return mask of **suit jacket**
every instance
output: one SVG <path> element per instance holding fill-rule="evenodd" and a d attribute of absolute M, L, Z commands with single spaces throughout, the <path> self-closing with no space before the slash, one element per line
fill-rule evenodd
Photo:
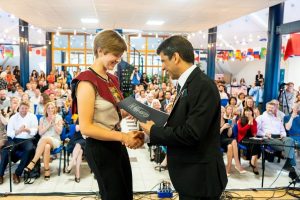
<path fill-rule="evenodd" d="M 165 127 L 152 126 L 150 133 L 150 142 L 153 144 L 167 145 L 167 158 L 170 177 L 174 187 L 180 195 L 192 197 L 212 197 L 220 195 L 225 188 L 227 183 L 227 177 L 224 163 L 220 149 L 220 136 L 219 132 L 220 126 L 220 98 L 218 90 L 214 82 L 207 77 L 199 68 L 195 68 L 188 78 L 175 102 L 173 109 L 166 123 Z"/>

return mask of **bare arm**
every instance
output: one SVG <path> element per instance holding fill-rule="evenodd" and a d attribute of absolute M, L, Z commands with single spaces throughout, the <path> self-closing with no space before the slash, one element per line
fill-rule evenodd
<path fill-rule="evenodd" d="M 130 132 L 129 134 L 125 134 L 121 132 L 117 131 L 111 130 L 106 129 L 94 123 L 93 122 L 94 110 L 95 98 L 96 94 L 93 86 L 90 82 L 86 81 L 81 81 L 78 85 L 76 94 L 77 98 L 78 112 L 79 119 L 79 124 L 81 132 L 85 135 L 92 138 L 104 141 L 118 141 L 123 143 L 130 147 L 135 148 L 140 146 L 142 144 L 135 144 L 139 142 L 134 137 L 135 132 Z"/>

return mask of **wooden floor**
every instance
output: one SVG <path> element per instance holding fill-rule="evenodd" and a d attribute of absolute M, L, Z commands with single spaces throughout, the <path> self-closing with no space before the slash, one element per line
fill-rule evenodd
<path fill-rule="evenodd" d="M 285 189 L 279 189 L 275 190 L 259 190 L 255 191 L 251 190 L 242 190 L 238 191 L 234 190 L 227 191 L 224 193 L 225 195 L 223 199 L 259 199 L 265 199 L 290 200 L 299 199 L 290 195 L 289 195 Z M 41 200 L 39 199 L 46 200 L 80 200 L 82 199 L 87 200 L 91 200 L 100 199 L 95 195 L 90 194 L 84 195 L 62 195 L 64 194 L 53 196 L 54 195 L 49 196 L 45 195 L 33 195 L 29 196 L 9 194 L 6 196 L 2 194 L 0 197 L 0 199 L 7 200 Z M 157 195 L 155 194 L 150 195 L 146 194 L 139 194 L 134 196 L 134 200 L 158 200 Z M 296 190 L 289 190 L 288 192 L 296 195 L 300 196 L 300 192 L 299 188 L 296 192 Z M 172 199 L 173 200 L 177 200 L 179 199 L 176 193 Z M 166 198 L 165 200 L 171 200 L 167 198 Z"/>

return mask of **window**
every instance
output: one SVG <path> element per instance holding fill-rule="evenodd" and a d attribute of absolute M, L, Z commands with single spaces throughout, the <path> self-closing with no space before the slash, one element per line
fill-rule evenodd
<path fill-rule="evenodd" d="M 56 70 L 57 68 L 60 70 L 62 66 L 66 67 L 66 70 L 71 72 L 75 71 L 79 68 L 82 70 L 84 70 L 93 63 L 94 59 L 92 47 L 93 45 L 94 36 L 85 34 L 80 34 L 74 35 L 71 33 L 62 33 L 59 35 L 52 34 L 52 41 L 53 45 L 52 52 L 53 57 L 52 61 L 52 65 Z"/>

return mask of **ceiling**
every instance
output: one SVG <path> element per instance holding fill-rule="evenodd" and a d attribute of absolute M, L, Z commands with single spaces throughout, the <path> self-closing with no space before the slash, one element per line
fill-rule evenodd
<path fill-rule="evenodd" d="M 222 24 L 226 22 L 271 6 L 284 1 L 285 0 L 253 0 L 249 1 L 233 0 L 163 0 L 126 0 L 66 0 L 38 0 L 40 1 L 32 0 L 0 0 L 0 8 L 11 14 L 47 31 L 53 31 L 60 27 L 71 30 L 83 28 L 94 31 L 97 28 L 108 28 L 113 29 L 117 28 L 128 29 L 138 29 L 144 31 L 150 31 L 193 32 L 210 28 Z M 98 18 L 99 24 L 84 24 L 80 22 L 81 18 Z M 148 20 L 161 20 L 165 22 L 162 26 L 145 25 Z"/>
<path fill-rule="evenodd" d="M 250 48 L 259 49 L 267 46 L 268 7 L 284 1 L 285 0 L 254 0 L 250 1 L 230 0 L 166 0 L 162 1 L 154 0 L 150 1 L 140 0 L 123 1 L 119 0 L 112 0 L 108 1 L 100 0 L 54 0 L 50 1 L 42 0 L 24 0 L 20 1 L 16 0 L 0 0 L 0 43 L 7 42 L 9 43 L 14 42 L 18 43 L 18 17 L 30 23 L 29 34 L 29 44 L 45 44 L 45 31 L 51 31 L 56 32 L 60 26 L 59 32 L 72 32 L 76 29 L 77 33 L 82 32 L 95 33 L 97 28 L 122 28 L 125 33 L 142 32 L 145 34 L 159 34 L 170 35 L 176 33 L 185 34 L 192 43 L 195 48 L 207 48 L 207 29 L 218 25 L 218 32 L 217 49 L 245 49 Z M 300 20 L 300 0 L 288 0 L 285 2 L 284 23 L 293 21 Z M 94 17 L 99 19 L 99 24 L 81 24 L 80 18 Z M 163 20 L 166 22 L 161 26 L 150 26 L 145 24 L 148 19 L 155 20 Z M 136 40 L 135 48 L 140 49 L 144 48 L 145 44 Z M 160 42 L 159 40 L 153 43 L 151 48 L 155 49 Z M 283 44 L 286 44 L 287 36 L 283 36 Z"/>

